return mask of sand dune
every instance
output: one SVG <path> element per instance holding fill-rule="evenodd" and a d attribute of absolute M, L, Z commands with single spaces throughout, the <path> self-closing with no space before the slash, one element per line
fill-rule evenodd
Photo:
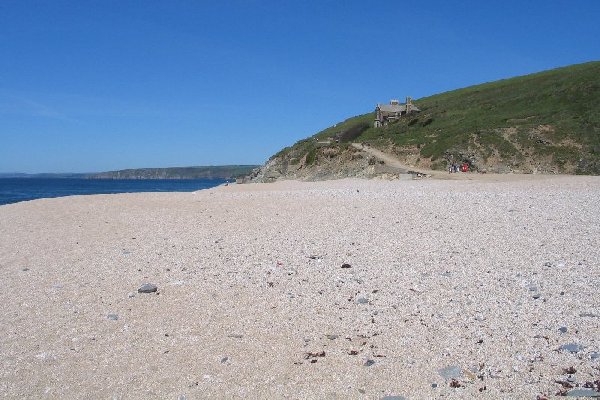
<path fill-rule="evenodd" d="M 0 393 L 11 398 L 378 398 L 401 395 L 408 399 L 449 398 L 527 398 L 584 388 L 600 378 L 600 179 L 596 177 L 559 177 L 505 181 L 372 181 L 350 180 L 310 183 L 291 182 L 223 187 L 192 193 L 100 195 L 39 200 L 0 207 L 0 333 Z M 136 293 L 144 282 L 157 285 L 157 293 Z"/>

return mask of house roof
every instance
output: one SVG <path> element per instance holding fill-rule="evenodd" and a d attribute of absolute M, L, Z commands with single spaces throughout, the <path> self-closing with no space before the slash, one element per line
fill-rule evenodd
<path fill-rule="evenodd" d="M 388 105 L 380 105 L 379 108 L 382 112 L 389 112 L 391 113 L 402 112 L 406 111 L 406 104 L 394 105 L 386 104 Z M 411 106 L 411 110 L 414 111 L 420 111 L 420 109 L 413 104 Z"/>

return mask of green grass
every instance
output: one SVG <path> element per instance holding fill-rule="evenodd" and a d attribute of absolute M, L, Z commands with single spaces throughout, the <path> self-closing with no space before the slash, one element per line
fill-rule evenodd
<path fill-rule="evenodd" d="M 577 172 L 600 174 L 600 62 L 591 62 L 460 89 L 420 99 L 414 102 L 422 111 L 383 128 L 373 128 L 374 112 L 347 119 L 318 133 L 311 138 L 303 140 L 279 153 L 306 154 L 312 151 L 317 159 L 316 141 L 338 136 L 342 142 L 356 141 L 370 143 L 374 145 L 419 146 L 422 157 L 430 158 L 434 161 L 444 160 L 448 155 L 476 151 L 480 157 L 487 158 L 493 153 L 520 161 L 525 157 L 550 156 L 558 167 L 571 163 L 586 164 Z M 552 130 L 542 135 L 548 143 L 540 143 L 530 136 L 541 125 L 551 126 Z M 500 128 L 516 128 L 518 133 L 508 140 L 499 133 Z M 522 149 L 529 149 L 525 155 Z"/>

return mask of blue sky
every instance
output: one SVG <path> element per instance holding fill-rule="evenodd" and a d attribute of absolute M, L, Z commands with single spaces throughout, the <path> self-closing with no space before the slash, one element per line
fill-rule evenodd
<path fill-rule="evenodd" d="M 371 111 L 376 103 L 410 95 L 417 98 L 457 88 L 576 63 L 600 59 L 600 0 L 371 2 L 367 1 L 120 1 L 2 0 L 0 4 L 0 172 L 91 172 L 126 168 L 261 163 L 281 148 L 351 116 Z"/>

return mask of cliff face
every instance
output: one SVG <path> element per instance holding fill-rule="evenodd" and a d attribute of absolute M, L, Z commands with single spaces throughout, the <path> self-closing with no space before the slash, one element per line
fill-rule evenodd
<path fill-rule="evenodd" d="M 414 102 L 421 112 L 403 117 L 382 127 L 372 127 L 375 116 L 373 112 L 354 117 L 328 128 L 277 153 L 262 167 L 251 175 L 253 181 L 269 181 L 281 179 L 319 180 L 351 176 L 361 177 L 388 176 L 405 172 L 410 169 L 444 171 L 453 163 L 467 163 L 472 171 L 504 173 L 533 173 L 600 174 L 600 62 L 592 62 L 475 86 L 420 99 Z M 383 152 L 394 159 L 394 165 L 373 155 L 351 145 L 363 144 Z"/>
<path fill-rule="evenodd" d="M 345 144 L 341 145 L 327 145 L 318 147 L 313 151 L 300 156 L 293 150 L 274 156 L 263 166 L 255 170 L 249 177 L 249 181 L 260 182 L 270 182 L 287 179 L 311 181 L 346 178 L 346 177 L 395 179 L 412 171 L 408 168 L 399 167 L 385 162 L 385 161 L 351 145 Z"/>

